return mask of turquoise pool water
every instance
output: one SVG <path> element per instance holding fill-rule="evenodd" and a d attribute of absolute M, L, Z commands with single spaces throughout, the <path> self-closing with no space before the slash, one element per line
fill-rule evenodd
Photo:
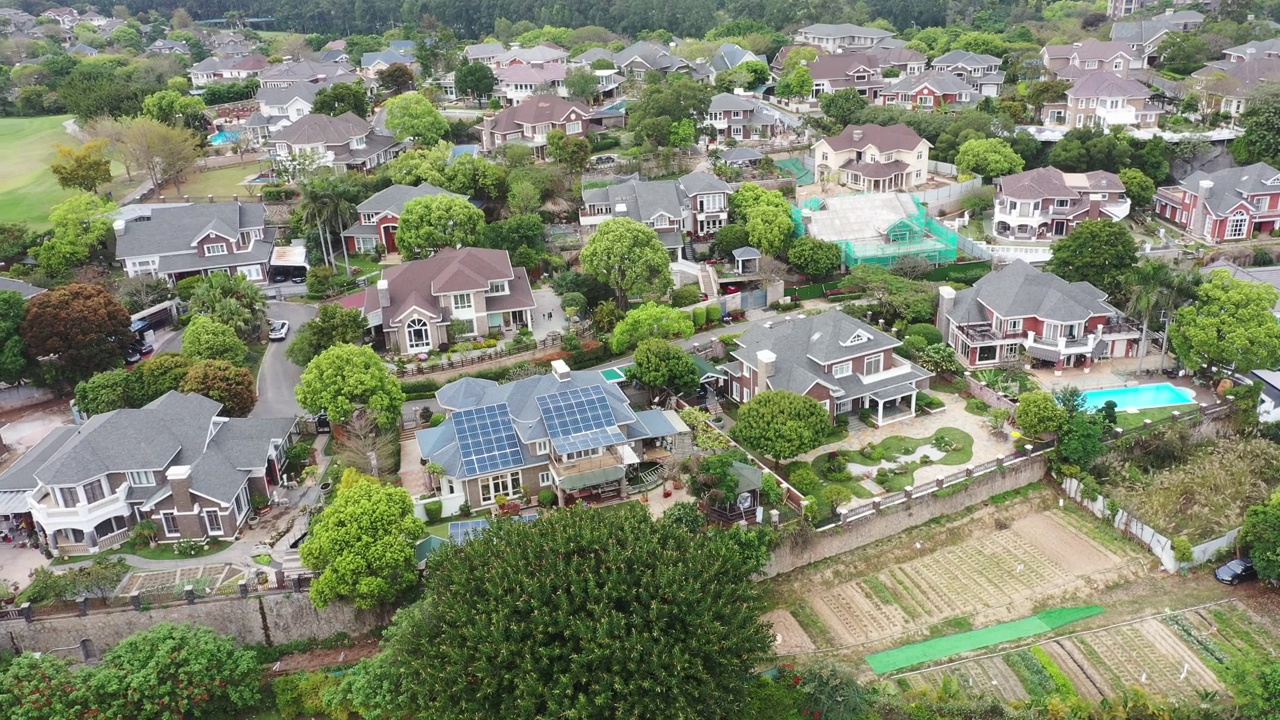
<path fill-rule="evenodd" d="M 1119 411 L 1136 410 L 1185 404 L 1194 402 L 1194 393 L 1191 389 L 1176 387 L 1168 383 L 1154 384 L 1083 392 L 1086 409 L 1095 410 L 1101 407 L 1109 400 L 1114 401 Z"/>
<path fill-rule="evenodd" d="M 216 133 L 210 136 L 209 141 L 210 145 L 216 146 L 230 144 L 239 139 L 241 133 L 237 131 L 227 131 L 223 130 Z"/>

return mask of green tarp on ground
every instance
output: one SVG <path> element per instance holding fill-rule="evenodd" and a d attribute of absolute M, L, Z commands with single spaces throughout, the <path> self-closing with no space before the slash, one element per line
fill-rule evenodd
<path fill-rule="evenodd" d="M 1024 619 L 908 645 L 870 655 L 865 659 L 875 673 L 881 674 L 987 647 L 1044 633 L 1065 625 L 1098 615 L 1104 611 L 1100 606 L 1084 606 L 1049 610 Z"/>

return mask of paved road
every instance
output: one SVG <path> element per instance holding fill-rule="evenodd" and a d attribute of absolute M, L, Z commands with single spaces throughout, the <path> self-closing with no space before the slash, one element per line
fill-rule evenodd
<path fill-rule="evenodd" d="M 258 376 L 258 402 L 249 417 L 290 417 L 304 413 L 295 398 L 295 390 L 303 369 L 289 361 L 285 355 L 285 348 L 303 323 L 317 315 L 317 309 L 313 306 L 296 303 L 270 302 L 268 306 L 268 317 L 278 320 L 287 320 L 290 324 L 289 336 L 285 341 L 269 343 Z"/>

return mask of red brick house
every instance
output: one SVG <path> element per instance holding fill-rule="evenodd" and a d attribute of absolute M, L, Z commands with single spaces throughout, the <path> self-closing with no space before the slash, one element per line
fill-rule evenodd
<path fill-rule="evenodd" d="M 880 93 L 879 99 L 880 104 L 895 105 L 923 110 L 933 110 L 943 107 L 967 106 L 976 102 L 975 97 L 979 94 L 965 81 L 951 73 L 938 70 L 931 70 L 914 76 L 903 76 L 888 84 Z"/>
<path fill-rule="evenodd" d="M 1250 166 L 1229 168 L 1212 173 L 1196 172 L 1177 186 L 1158 188 L 1155 200 L 1156 213 L 1183 228 L 1192 236 L 1210 242 L 1249 239 L 1254 233 L 1267 234 L 1280 226 L 1280 171 L 1264 163 L 1256 163 Z"/>
<path fill-rule="evenodd" d="M 734 402 L 745 403 L 760 393 L 769 390 L 785 390 L 815 398 L 827 408 L 833 421 L 837 415 L 870 409 L 879 424 L 914 417 L 916 394 L 933 374 L 892 352 L 902 342 L 841 312 L 833 311 L 813 316 L 798 315 L 754 326 L 737 340 L 738 349 L 731 353 L 734 360 L 720 369 L 725 377 L 722 389 Z"/>
<path fill-rule="evenodd" d="M 1088 282 L 1069 282 L 1033 267 L 1023 260 L 1016 260 L 1011 264 L 980 279 L 973 287 L 958 291 L 945 286 L 939 288 L 939 304 L 936 323 L 946 343 L 955 349 L 962 363 L 968 367 L 983 367 L 1018 361 L 1024 351 L 1035 361 L 1051 364 L 1059 372 L 1068 367 L 1083 367 L 1087 373 L 1095 361 L 1106 358 L 1135 356 L 1140 338 L 1140 327 L 1127 321 L 1121 312 L 1106 301 L 1106 294 Z"/>
<path fill-rule="evenodd" d="M 349 252 L 371 252 L 381 245 L 389 253 L 398 252 L 395 237 L 405 205 L 412 200 L 427 196 L 444 195 L 462 196 L 428 184 L 417 186 L 393 185 L 375 194 L 357 206 L 358 218 L 357 223 L 343 232 L 342 236 Z"/>
<path fill-rule="evenodd" d="M 553 95 L 532 95 L 517 105 L 491 116 L 486 116 L 480 126 L 483 150 L 490 152 L 505 143 L 514 142 L 530 146 L 539 159 L 546 159 L 546 137 L 552 130 L 562 130 L 568 136 L 585 137 L 588 128 L 590 112 L 585 105 Z"/>

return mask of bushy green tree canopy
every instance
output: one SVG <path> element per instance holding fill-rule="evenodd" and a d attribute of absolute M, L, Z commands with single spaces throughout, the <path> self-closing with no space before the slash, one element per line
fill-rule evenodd
<path fill-rule="evenodd" d="M 815 399 L 784 390 L 770 390 L 758 394 L 742 405 L 739 411 L 738 420 L 730 432 L 734 440 L 775 460 L 789 459 L 820 446 L 831 426 L 829 411 Z"/>
<path fill-rule="evenodd" d="M 325 350 L 311 360 L 304 371 L 296 391 L 297 400 L 304 409 L 313 414 L 327 411 L 332 422 L 343 424 L 349 421 L 356 410 L 363 408 L 375 415 L 379 428 L 392 429 L 399 425 L 405 396 L 400 384 L 380 358 L 371 348 L 344 344 L 338 344 Z"/>
<path fill-rule="evenodd" d="M 238 364 L 244 362 L 247 350 L 246 346 L 237 336 L 233 329 L 216 321 L 208 316 L 198 315 L 191 319 L 183 335 L 183 343 L 182 352 L 184 356 L 193 360 L 201 360 L 216 359 Z"/>
<path fill-rule="evenodd" d="M 616 353 L 624 352 L 637 346 L 647 339 L 656 338 L 664 341 L 674 338 L 687 338 L 692 336 L 695 329 L 691 318 L 687 311 L 652 302 L 651 301 L 629 311 L 613 329 L 610 339 L 610 346 Z"/>
<path fill-rule="evenodd" d="M 669 267 L 670 256 L 654 230 L 630 218 L 614 218 L 601 223 L 581 253 L 583 272 L 612 287 L 620 306 L 627 307 L 630 296 L 657 297 L 665 296 L 673 284 Z"/>
<path fill-rule="evenodd" d="M 633 364 L 628 370 L 628 377 L 652 388 L 669 388 L 684 393 L 693 392 L 697 388 L 699 377 L 698 369 L 692 357 L 680 348 L 663 339 L 652 338 L 641 342 L 635 350 Z"/>
<path fill-rule="evenodd" d="M 1272 312 L 1280 294 L 1267 284 L 1236 280 L 1225 270 L 1215 270 L 1197 290 L 1196 299 L 1190 304 L 1178 310 L 1170 329 L 1170 338 L 1175 352 L 1182 363 L 1192 369 L 1213 365 L 1245 374 L 1254 369 L 1275 367 L 1280 361 L 1280 328 Z"/>

